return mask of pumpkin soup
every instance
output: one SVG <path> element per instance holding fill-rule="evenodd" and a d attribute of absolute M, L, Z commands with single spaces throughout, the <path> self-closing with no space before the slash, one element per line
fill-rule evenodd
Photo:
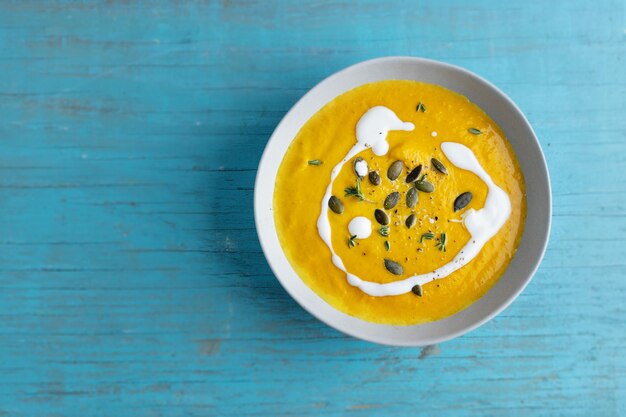
<path fill-rule="evenodd" d="M 332 306 L 346 313 L 371 322 L 399 325 L 417 324 L 441 319 L 460 311 L 481 297 L 499 279 L 514 255 L 522 234 L 526 208 L 523 176 L 513 150 L 498 126 L 479 108 L 464 97 L 440 86 L 412 81 L 388 80 L 364 85 L 340 95 L 320 109 L 299 131 L 286 153 L 278 171 L 273 204 L 278 236 L 288 260 L 304 282 Z"/>

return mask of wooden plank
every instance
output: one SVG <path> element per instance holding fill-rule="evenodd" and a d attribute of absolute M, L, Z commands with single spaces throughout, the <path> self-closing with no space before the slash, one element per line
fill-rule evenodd
<path fill-rule="evenodd" d="M 0 9 L 0 355 L 0 416 L 193 416 L 318 415 L 573 416 L 616 416 L 626 414 L 625 309 L 626 156 L 624 3 L 620 1 L 403 2 L 392 6 L 385 1 L 253 2 L 48 1 L 3 2 Z M 554 195 L 553 233 L 546 258 L 532 284 L 511 307 L 489 324 L 457 340 L 422 350 L 381 347 L 343 336 L 310 317 L 281 289 L 264 260 L 251 217 L 253 184 L 259 157 L 274 127 L 291 105 L 318 81 L 348 64 L 383 55 L 419 55 L 461 65 L 492 80 L 520 105 L 537 131 L 550 165 Z"/>

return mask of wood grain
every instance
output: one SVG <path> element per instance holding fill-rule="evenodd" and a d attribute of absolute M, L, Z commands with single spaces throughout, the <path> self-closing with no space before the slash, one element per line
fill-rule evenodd
<path fill-rule="evenodd" d="M 381 416 L 414 414 L 433 416 L 617 416 L 626 414 L 626 308 L 626 230 L 625 5 L 623 1 L 402 2 L 366 1 L 272 2 L 238 1 L 45 1 L 2 2 L 0 9 L 0 416 Z M 553 231 L 547 256 L 531 285 L 509 309 L 485 326 L 457 340 L 420 350 L 381 347 L 343 336 L 310 317 L 277 285 L 257 242 L 252 213 L 253 182 L 259 157 L 274 127 L 291 105 L 318 81 L 348 64 L 383 55 L 414 55 L 443 60 L 476 71 L 499 86 L 525 110 L 543 145 L 551 170 L 554 199 Z"/>

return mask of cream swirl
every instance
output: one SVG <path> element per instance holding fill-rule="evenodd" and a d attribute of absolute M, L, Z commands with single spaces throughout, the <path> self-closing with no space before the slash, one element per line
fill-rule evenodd
<path fill-rule="evenodd" d="M 466 265 L 477 256 L 483 247 L 500 229 L 509 218 L 511 211 L 510 199 L 506 192 L 496 185 L 477 159 L 474 153 L 467 146 L 453 142 L 443 142 L 441 148 L 450 162 L 459 168 L 470 171 L 478 176 L 488 186 L 488 194 L 484 205 L 480 210 L 468 209 L 462 218 L 464 225 L 472 236 L 452 260 L 431 272 L 412 276 L 402 280 L 386 283 L 377 283 L 364 280 L 347 271 L 340 257 L 335 253 L 331 240 L 331 230 L 328 218 L 328 200 L 332 193 L 332 185 L 344 164 L 353 157 L 370 146 L 377 156 L 385 155 L 390 147 L 386 139 L 389 130 L 413 130 L 415 125 L 400 120 L 392 110 L 382 106 L 377 106 L 367 111 L 358 122 L 356 128 L 357 142 L 339 164 L 335 166 L 331 174 L 331 179 L 321 205 L 321 212 L 317 224 L 319 234 L 331 251 L 333 264 L 346 273 L 348 282 L 371 296 L 389 296 L 407 293 L 416 285 L 420 285 L 446 277 Z"/>

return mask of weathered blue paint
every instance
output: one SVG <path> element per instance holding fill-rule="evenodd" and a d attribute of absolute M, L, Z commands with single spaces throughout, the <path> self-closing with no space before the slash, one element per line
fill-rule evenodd
<path fill-rule="evenodd" d="M 400 2 L 393 8 L 385 1 L 278 2 L 18 1 L 0 4 L 0 416 L 349 416 L 427 415 L 432 416 L 614 416 L 626 414 L 625 238 L 626 228 L 626 61 L 624 2 L 620 1 Z M 461 65 L 495 82 L 521 106 L 538 133 L 551 168 L 555 204 L 552 239 L 542 268 L 522 296 L 498 318 L 463 338 L 423 350 L 382 347 L 348 338 L 319 323 L 296 305 L 277 284 L 260 251 L 252 219 L 253 180 L 261 151 L 278 120 L 305 91 L 333 71 L 367 58 L 397 54 L 429 57 Z"/>

